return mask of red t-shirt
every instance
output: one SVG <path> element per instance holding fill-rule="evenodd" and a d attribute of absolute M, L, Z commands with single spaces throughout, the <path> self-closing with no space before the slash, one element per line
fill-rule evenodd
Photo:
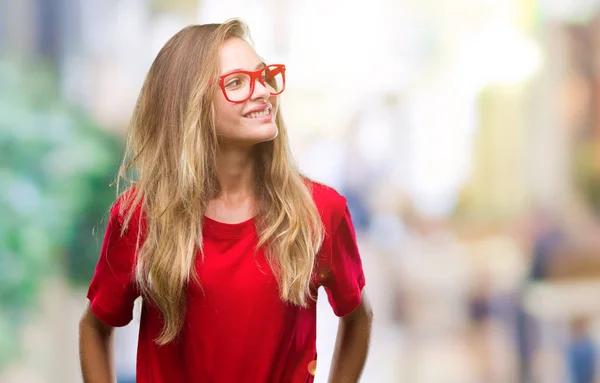
<path fill-rule="evenodd" d="M 280 298 L 277 283 L 261 251 L 253 255 L 258 239 L 253 220 L 235 224 L 226 224 L 205 218 L 203 230 L 205 258 L 197 257 L 197 270 L 204 293 L 191 282 L 188 288 L 186 315 L 184 327 L 178 339 L 162 347 L 153 342 L 160 332 L 162 325 L 160 312 L 149 303 L 142 306 L 137 359 L 137 382 L 171 383 L 176 382 L 226 383 L 300 383 L 313 382 L 314 377 L 309 373 L 309 364 L 316 359 L 316 306 L 313 301 L 307 309 L 284 303 Z M 313 182 L 313 197 L 325 227 L 326 236 L 318 257 L 313 286 L 315 292 L 321 285 L 325 288 L 334 313 L 338 316 L 349 314 L 359 305 L 365 280 L 350 214 L 345 199 L 332 188 Z M 92 312 L 103 322 L 113 327 L 124 326 L 131 321 L 134 301 L 139 295 L 132 278 L 134 267 L 134 254 L 139 223 L 134 217 L 124 237 L 119 235 L 123 221 L 117 202 L 112 208 L 99 260 L 88 293 Z"/>

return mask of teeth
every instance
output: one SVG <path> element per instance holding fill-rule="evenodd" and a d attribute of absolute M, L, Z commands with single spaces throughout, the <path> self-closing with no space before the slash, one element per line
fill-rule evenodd
<path fill-rule="evenodd" d="M 249 118 L 256 118 L 263 117 L 269 115 L 271 111 L 271 106 L 263 111 L 259 112 L 251 113 L 246 116 Z"/>

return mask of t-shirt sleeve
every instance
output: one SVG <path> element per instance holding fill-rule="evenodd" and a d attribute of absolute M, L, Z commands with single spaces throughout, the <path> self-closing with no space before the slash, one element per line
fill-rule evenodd
<path fill-rule="evenodd" d="M 365 283 L 365 278 L 362 266 L 362 262 L 357 244 L 355 231 L 348 206 L 345 204 L 341 221 L 333 231 L 331 237 L 331 252 L 329 262 L 329 272 L 323 284 L 334 312 L 339 317 L 345 316 L 355 310 L 359 305 L 361 301 L 361 293 Z"/>
<path fill-rule="evenodd" d="M 135 299 L 139 296 L 133 277 L 136 242 L 136 238 L 132 238 L 131 233 L 120 234 L 123 222 L 116 207 L 112 208 L 95 272 L 89 287 L 87 296 L 90 302 L 90 309 L 98 319 L 110 326 L 117 327 L 125 326 L 132 320 L 134 303 Z M 135 225 L 133 217 L 129 226 Z"/>

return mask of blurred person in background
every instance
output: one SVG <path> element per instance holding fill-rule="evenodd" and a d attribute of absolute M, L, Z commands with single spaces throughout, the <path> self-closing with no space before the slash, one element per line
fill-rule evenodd
<path fill-rule="evenodd" d="M 595 343 L 590 334 L 588 325 L 589 321 L 585 318 L 577 318 L 572 321 L 571 326 L 571 340 L 567 347 L 567 360 L 572 383 L 593 383 L 597 382 L 597 376 L 596 372 L 597 366 L 597 355 Z"/>
<path fill-rule="evenodd" d="M 527 274 L 517 293 L 522 300 L 529 284 L 547 280 L 550 266 L 556 252 L 565 242 L 566 236 L 557 216 L 551 212 L 544 209 L 538 209 L 532 214 L 531 241 L 531 254 Z M 530 381 L 534 375 L 533 362 L 540 336 L 540 323 L 534 316 L 527 312 L 525 307 L 521 304 L 517 306 L 516 338 L 520 367 L 520 379 L 524 382 Z"/>
<path fill-rule="evenodd" d="M 363 290 L 365 280 L 351 217 L 345 198 L 329 187 L 302 177 L 292 160 L 277 97 L 285 88 L 285 65 L 264 63 L 252 47 L 246 25 L 237 19 L 221 24 L 194 25 L 181 30 L 164 45 L 149 71 L 134 112 L 123 169 L 117 181 L 131 182 L 112 207 L 99 260 L 88 293 L 90 303 L 80 322 L 80 356 L 84 382 L 113 382 L 112 329 L 130 323 L 135 298 L 142 296 L 136 378 L 138 382 L 313 382 L 316 366 L 316 290 L 323 285 L 335 314 L 340 317 L 329 382 L 357 382 L 367 358 L 372 312 Z"/>

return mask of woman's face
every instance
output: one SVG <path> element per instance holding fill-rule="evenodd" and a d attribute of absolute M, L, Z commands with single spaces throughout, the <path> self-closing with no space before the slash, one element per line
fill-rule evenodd
<path fill-rule="evenodd" d="M 216 130 L 221 144 L 249 147 L 259 143 L 272 140 L 277 137 L 278 129 L 275 120 L 277 109 L 277 96 L 273 96 L 268 88 L 262 85 L 260 81 L 254 81 L 254 88 L 252 92 L 246 92 L 244 96 L 240 96 L 244 85 L 248 86 L 245 75 L 233 74 L 225 78 L 223 85 L 230 99 L 235 101 L 243 99 L 246 94 L 251 94 L 247 100 L 240 102 L 232 102 L 226 98 L 223 90 L 218 86 L 214 99 L 214 104 L 216 115 Z M 220 49 L 220 77 L 238 70 L 253 71 L 263 68 L 264 64 L 249 43 L 239 38 L 231 38 L 224 43 Z"/>

